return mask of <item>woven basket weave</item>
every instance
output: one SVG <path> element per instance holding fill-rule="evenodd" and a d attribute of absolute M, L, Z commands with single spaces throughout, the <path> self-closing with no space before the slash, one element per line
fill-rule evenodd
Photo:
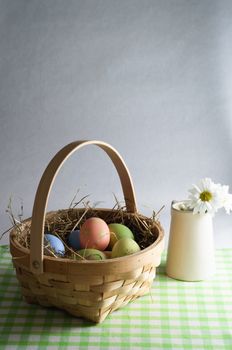
<path fill-rule="evenodd" d="M 77 141 L 66 146 L 58 152 L 48 165 L 42 177 L 35 197 L 32 218 L 25 220 L 24 223 L 31 226 L 30 243 L 30 250 L 24 247 L 18 242 L 15 227 L 10 234 L 10 249 L 17 277 L 20 283 L 23 296 L 28 303 L 37 303 L 46 307 L 53 306 L 62 309 L 75 316 L 85 318 L 94 322 L 102 322 L 110 313 L 149 291 L 154 279 L 157 265 L 159 265 L 164 244 L 164 233 L 160 224 L 137 213 L 135 196 L 132 181 L 128 170 L 123 160 L 116 150 L 110 145 L 100 141 Z M 126 215 L 130 221 L 135 214 L 152 225 L 152 231 L 156 239 L 154 243 L 137 253 L 124 257 L 100 261 L 78 260 L 51 257 L 43 255 L 43 236 L 45 220 L 57 212 L 52 212 L 45 214 L 50 190 L 59 169 L 66 159 L 75 151 L 89 144 L 96 145 L 103 149 L 111 159 L 115 166 L 119 175 L 126 205 Z M 113 209 L 98 209 L 98 214 L 103 220 Z M 85 209 L 74 209 L 82 213 Z"/>

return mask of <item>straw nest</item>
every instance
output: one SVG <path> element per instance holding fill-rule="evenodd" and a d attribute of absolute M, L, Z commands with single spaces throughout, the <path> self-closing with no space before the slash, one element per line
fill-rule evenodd
<path fill-rule="evenodd" d="M 158 215 L 164 206 L 156 213 L 153 211 L 152 216 L 149 218 L 137 213 L 128 213 L 125 206 L 120 203 L 115 196 L 116 203 L 113 208 L 108 210 L 94 207 L 90 205 L 90 202 L 83 200 L 88 196 L 86 196 L 76 203 L 72 202 L 69 208 L 47 213 L 45 221 L 44 233 L 49 232 L 55 235 L 63 241 L 66 251 L 65 255 L 59 257 L 74 259 L 81 256 L 68 245 L 68 236 L 72 230 L 79 229 L 86 219 L 93 217 L 101 217 L 107 224 L 114 223 L 120 223 L 126 225 L 133 233 L 136 241 L 142 250 L 154 243 L 158 237 L 160 224 L 158 219 Z M 22 220 L 23 212 L 23 207 L 21 204 L 21 214 L 16 218 L 12 211 L 11 202 L 10 202 L 6 211 L 8 212 L 13 225 L 15 234 L 14 235 L 18 244 L 26 248 L 30 249 L 31 220 Z M 58 257 L 50 246 L 45 246 L 52 256 Z M 81 204 L 82 208 L 77 208 Z"/>

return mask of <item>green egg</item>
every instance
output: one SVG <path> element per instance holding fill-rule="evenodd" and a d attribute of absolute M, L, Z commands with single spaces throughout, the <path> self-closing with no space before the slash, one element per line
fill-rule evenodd
<path fill-rule="evenodd" d="M 116 223 L 112 223 L 108 225 L 108 226 L 110 230 L 110 236 L 109 249 L 112 249 L 116 242 L 121 239 L 124 238 L 130 238 L 134 240 L 134 236 L 131 230 L 126 226 L 122 224 Z"/>
<path fill-rule="evenodd" d="M 83 249 L 76 252 L 81 256 L 81 257 L 76 256 L 77 261 L 83 259 L 80 257 L 86 258 L 84 259 L 91 260 L 105 260 L 106 258 L 105 254 L 99 250 L 95 249 Z"/>
<path fill-rule="evenodd" d="M 123 238 L 119 240 L 118 240 L 113 247 L 112 252 L 112 258 L 115 258 L 133 254 L 141 250 L 139 246 L 133 239 L 129 238 Z"/>

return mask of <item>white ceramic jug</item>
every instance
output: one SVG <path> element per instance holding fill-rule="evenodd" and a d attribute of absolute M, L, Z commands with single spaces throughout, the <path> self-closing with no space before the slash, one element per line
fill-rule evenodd
<path fill-rule="evenodd" d="M 215 269 L 214 254 L 213 229 L 212 218 L 211 214 L 195 214 L 190 210 L 182 210 L 178 207 L 185 202 L 183 201 L 180 202 L 172 202 L 171 213 L 171 219 L 170 232 L 167 256 L 166 268 L 166 272 L 169 277 L 185 281 L 200 281 L 208 278 L 213 274 Z"/>

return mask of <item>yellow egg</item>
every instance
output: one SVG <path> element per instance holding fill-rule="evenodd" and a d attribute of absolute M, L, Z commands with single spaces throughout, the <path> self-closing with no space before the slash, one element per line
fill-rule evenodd
<path fill-rule="evenodd" d="M 129 238 L 122 238 L 116 242 L 112 250 L 112 258 L 115 258 L 133 254 L 141 250 L 139 246 L 133 239 Z"/>

